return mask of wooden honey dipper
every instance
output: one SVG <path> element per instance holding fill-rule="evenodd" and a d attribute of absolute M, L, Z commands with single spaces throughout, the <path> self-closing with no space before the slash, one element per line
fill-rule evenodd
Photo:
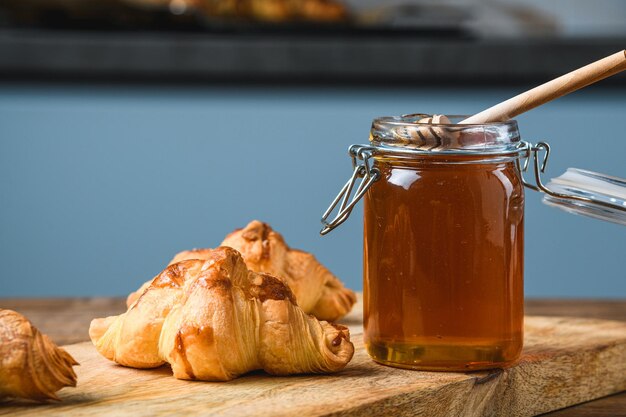
<path fill-rule="evenodd" d="M 469 117 L 459 122 L 459 124 L 479 124 L 499 122 L 503 122 L 534 108 L 623 71 L 626 70 L 626 49 L 609 56 L 566 74 L 518 95 Z M 450 134 L 444 133 L 444 130 L 430 125 L 426 132 L 419 133 L 423 140 L 428 136 L 433 135 L 435 140 L 439 143 L 455 141 L 456 138 L 449 138 Z M 445 115 L 432 115 L 434 116 L 421 119 L 417 123 L 434 124 L 453 124 Z"/>

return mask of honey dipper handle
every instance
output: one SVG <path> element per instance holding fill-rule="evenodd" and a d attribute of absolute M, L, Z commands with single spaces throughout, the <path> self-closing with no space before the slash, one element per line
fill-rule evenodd
<path fill-rule="evenodd" d="M 541 105 L 620 72 L 626 69 L 626 49 L 571 72 L 550 81 L 518 95 L 476 114 L 460 122 L 460 124 L 475 124 L 505 121 Z"/>

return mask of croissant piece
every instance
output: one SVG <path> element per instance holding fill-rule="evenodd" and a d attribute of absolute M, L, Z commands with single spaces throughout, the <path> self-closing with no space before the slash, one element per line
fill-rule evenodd
<path fill-rule="evenodd" d="M 295 295 L 299 306 L 307 313 L 313 314 L 319 319 L 333 321 L 338 320 L 349 312 L 356 301 L 356 296 L 354 292 L 344 287 L 342 283 L 310 253 L 290 248 L 285 242 L 281 234 L 275 231 L 267 224 L 256 220 L 249 223 L 245 228 L 236 230 L 227 236 L 221 245 L 231 247 L 239 251 L 243 256 L 248 267 L 254 271 L 267 273 L 280 278 L 287 283 Z M 196 249 L 194 250 L 181 252 L 173 258 L 170 264 L 189 259 L 208 259 L 212 249 Z M 137 291 L 129 295 L 127 302 L 128 307 L 143 293 L 151 282 L 147 282 Z"/>
<path fill-rule="evenodd" d="M 221 245 L 232 247 L 240 251 L 245 260 L 248 267 L 255 271 L 264 272 L 280 277 L 287 283 L 296 296 L 298 303 L 303 310 L 314 315 L 320 319 L 333 321 L 339 319 L 349 312 L 356 301 L 356 296 L 354 292 L 344 287 L 340 281 L 311 254 L 300 250 L 292 249 L 286 244 L 282 235 L 276 232 L 267 224 L 256 220 L 251 222 L 243 229 L 234 231 L 225 238 Z"/>
<path fill-rule="evenodd" d="M 169 362 L 175 378 L 214 381 L 227 381 L 254 370 L 262 369 L 271 374 L 284 375 L 299 373 L 325 373 L 341 370 L 350 360 L 354 352 L 347 328 L 322 321 L 304 313 L 297 305 L 293 293 L 284 282 L 268 274 L 256 273 L 249 270 L 240 253 L 228 246 L 205 252 L 205 259 L 189 259 L 170 265 L 153 280 L 139 298 L 121 315 L 92 321 L 90 328 L 91 340 L 102 355 L 122 365 L 139 368 L 153 368 Z"/>
<path fill-rule="evenodd" d="M 31 399 L 39 401 L 52 400 L 59 400 L 55 392 L 66 386 L 76 387 L 76 375 L 72 367 L 79 364 L 66 351 L 58 347 L 45 335 L 41 333 L 22 315 L 12 310 L 0 309 L 0 399 L 17 397 Z"/>

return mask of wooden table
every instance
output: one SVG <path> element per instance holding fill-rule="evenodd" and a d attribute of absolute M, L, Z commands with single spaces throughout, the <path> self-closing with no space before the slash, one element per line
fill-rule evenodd
<path fill-rule="evenodd" d="M 58 298 L 56 299 L 0 299 L 0 307 L 15 310 L 25 315 L 42 331 L 47 334 L 59 345 L 80 342 L 88 340 L 87 329 L 92 318 L 118 314 L 125 310 L 124 298 Z M 626 301 L 574 300 L 528 300 L 526 304 L 526 313 L 531 315 L 583 317 L 626 321 Z M 557 417 L 574 416 L 626 416 L 626 391 L 622 393 L 561 410 L 546 415 Z M 351 327 L 359 325 L 361 307 L 357 305 L 350 316 L 345 319 Z"/>

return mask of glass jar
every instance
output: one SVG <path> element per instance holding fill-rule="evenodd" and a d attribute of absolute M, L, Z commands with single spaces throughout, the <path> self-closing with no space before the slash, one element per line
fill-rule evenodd
<path fill-rule="evenodd" d="M 428 370 L 471 370 L 508 366 L 519 358 L 523 341 L 523 249 L 524 189 L 516 162 L 520 149 L 520 135 L 515 121 L 485 125 L 437 125 L 437 131 L 415 128 L 415 122 L 427 115 L 413 115 L 402 118 L 382 118 L 374 121 L 370 141 L 379 149 L 373 157 L 373 166 L 381 175 L 364 196 L 364 330 L 366 348 L 373 359 L 382 364 Z M 439 139 L 444 143 L 430 143 Z"/>
<path fill-rule="evenodd" d="M 550 149 L 546 143 L 530 144 L 521 140 L 516 121 L 480 124 L 459 124 L 465 117 L 449 115 L 449 119 L 423 114 L 414 114 L 397 117 L 384 117 L 373 120 L 369 145 L 352 145 L 349 150 L 353 165 L 353 174 L 322 217 L 324 235 L 346 220 L 357 202 L 364 198 L 364 338 L 368 353 L 378 363 L 404 368 L 445 371 L 463 371 L 508 367 L 518 361 L 523 343 L 524 187 L 545 193 L 544 202 L 566 210 L 626 225 L 626 180 L 582 170 L 570 170 L 545 186 L 540 175 L 545 168 Z M 522 174 L 532 164 L 535 184 L 525 181 Z M 332 220 L 327 219 L 338 207 L 338 212 Z"/>

